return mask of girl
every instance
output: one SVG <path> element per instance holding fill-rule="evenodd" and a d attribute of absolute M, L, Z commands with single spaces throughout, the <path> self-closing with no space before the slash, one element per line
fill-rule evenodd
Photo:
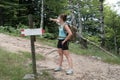
<path fill-rule="evenodd" d="M 55 72 L 63 70 L 62 69 L 63 56 L 64 54 L 67 59 L 69 66 L 69 68 L 66 72 L 67 75 L 73 74 L 73 66 L 71 57 L 68 50 L 69 50 L 69 46 L 68 48 L 69 44 L 69 40 L 72 35 L 72 33 L 69 27 L 66 23 L 67 17 L 68 16 L 64 14 L 60 14 L 62 15 L 59 15 L 58 19 L 56 19 L 50 18 L 50 22 L 51 21 L 57 22 L 60 26 L 59 25 L 59 29 L 58 44 L 57 45 L 59 56 L 59 64 L 57 68 L 56 67 Z"/>

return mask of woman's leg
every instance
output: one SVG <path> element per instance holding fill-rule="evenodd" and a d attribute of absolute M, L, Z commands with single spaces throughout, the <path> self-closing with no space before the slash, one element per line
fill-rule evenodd
<path fill-rule="evenodd" d="M 73 69 L 73 65 L 71 56 L 70 55 L 68 50 L 63 50 L 63 53 L 67 59 L 69 66 L 70 69 Z"/>
<path fill-rule="evenodd" d="M 59 64 L 58 62 L 59 67 L 62 67 L 63 57 L 63 51 L 60 47 L 58 50 L 59 56 Z"/>
<path fill-rule="evenodd" d="M 54 69 L 56 71 L 54 72 L 61 71 L 62 70 L 62 66 L 63 58 L 63 50 L 60 48 L 58 48 L 59 58 L 58 67 Z"/>
<path fill-rule="evenodd" d="M 64 50 L 63 52 L 67 59 L 68 60 L 69 68 L 66 72 L 67 75 L 69 75 L 73 74 L 73 66 L 72 59 L 70 55 L 68 50 Z"/>

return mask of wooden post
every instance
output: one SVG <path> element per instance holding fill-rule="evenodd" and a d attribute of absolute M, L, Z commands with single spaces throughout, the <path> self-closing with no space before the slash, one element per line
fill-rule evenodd
<path fill-rule="evenodd" d="M 32 62 L 33 74 L 36 75 L 37 75 L 36 65 L 36 61 L 35 50 L 34 40 L 35 40 L 34 36 L 30 36 L 31 41 L 30 39 L 31 44 L 31 48 L 32 58 Z M 32 28 L 33 28 L 33 19 L 31 14 L 30 13 L 28 17 L 29 21 L 29 27 Z"/>

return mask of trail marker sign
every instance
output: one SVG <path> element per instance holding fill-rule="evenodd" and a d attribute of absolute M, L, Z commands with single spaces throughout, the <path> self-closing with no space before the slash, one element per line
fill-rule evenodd
<path fill-rule="evenodd" d="M 21 36 L 29 36 L 38 35 L 42 35 L 44 32 L 45 31 L 41 28 L 36 28 L 38 29 L 22 29 L 21 32 Z"/>
<path fill-rule="evenodd" d="M 30 36 L 31 49 L 32 59 L 32 64 L 33 74 L 36 79 L 37 73 L 36 64 L 36 60 L 35 47 L 35 42 L 34 44 L 35 40 L 35 36 L 37 35 L 41 35 L 46 31 L 44 29 L 40 28 L 38 28 L 34 29 L 33 22 L 33 18 L 31 14 L 30 13 L 28 17 L 29 23 L 29 29 L 22 29 L 21 32 L 21 36 Z"/>
<path fill-rule="evenodd" d="M 32 59 L 32 64 L 33 74 L 36 79 L 37 74 L 36 63 L 35 47 L 35 42 L 34 44 L 35 40 L 35 35 L 43 35 L 41 34 L 45 31 L 40 28 L 34 29 L 33 22 L 33 18 L 31 14 L 30 13 L 28 17 L 29 23 L 29 28 L 31 29 L 25 29 L 21 30 L 21 36 L 30 36 L 31 49 Z"/>

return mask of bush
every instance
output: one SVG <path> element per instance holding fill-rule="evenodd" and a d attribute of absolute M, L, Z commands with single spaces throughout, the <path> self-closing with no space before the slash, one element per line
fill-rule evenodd
<path fill-rule="evenodd" d="M 43 37 L 49 39 L 55 39 L 55 38 L 54 34 L 50 33 L 44 33 Z"/>
<path fill-rule="evenodd" d="M 96 42 L 94 43 L 99 43 L 100 39 L 98 36 L 88 36 L 87 38 L 91 41 Z"/>
<path fill-rule="evenodd" d="M 10 33 L 14 35 L 20 35 L 20 33 L 21 29 L 25 29 L 29 27 L 25 25 L 24 25 L 20 23 L 20 24 L 15 27 L 9 26 L 0 26 L 0 32 L 3 33 Z"/>

